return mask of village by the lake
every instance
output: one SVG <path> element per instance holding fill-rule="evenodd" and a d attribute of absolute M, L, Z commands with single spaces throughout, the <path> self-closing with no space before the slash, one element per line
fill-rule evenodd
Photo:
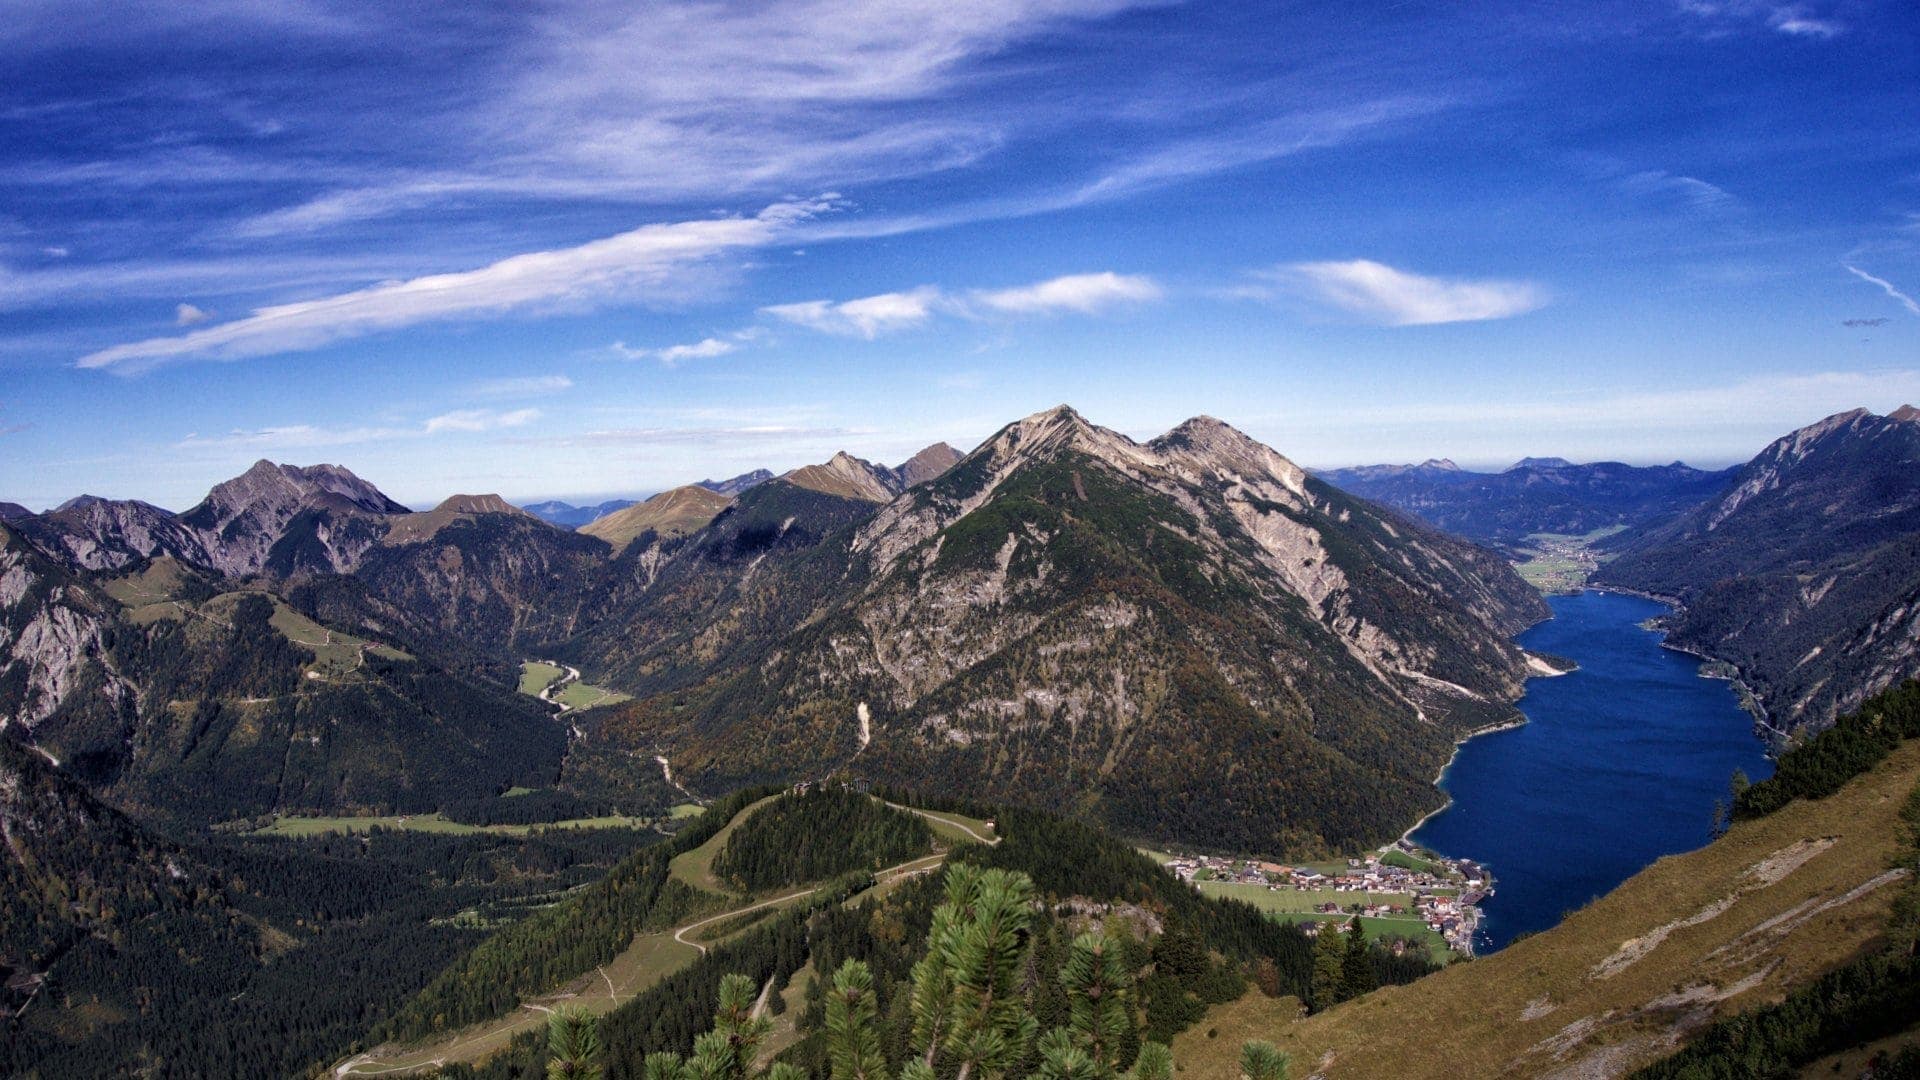
<path fill-rule="evenodd" d="M 1482 913 L 1478 904 L 1494 892 L 1494 880 L 1484 867 L 1470 860 L 1449 858 L 1402 840 L 1373 853 L 1331 862 L 1284 864 L 1260 859 L 1173 853 L 1153 853 L 1166 869 L 1208 894 L 1240 900 L 1264 909 L 1273 918 L 1302 924 L 1310 937 L 1330 926 L 1342 933 L 1357 921 L 1362 931 L 1397 951 L 1425 946 L 1439 960 L 1472 955 Z"/>

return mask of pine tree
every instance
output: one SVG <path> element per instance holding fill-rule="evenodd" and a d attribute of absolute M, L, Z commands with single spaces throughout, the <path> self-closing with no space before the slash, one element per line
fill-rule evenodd
<path fill-rule="evenodd" d="M 1243 1080 L 1286 1080 L 1290 1063 L 1288 1056 L 1278 1050 L 1270 1043 L 1262 1041 L 1250 1041 L 1242 1045 L 1241 1070 Z"/>
<path fill-rule="evenodd" d="M 548 1080 L 601 1080 L 605 1072 L 601 1064 L 597 1020 L 579 1009 L 563 1008 L 550 1013 L 548 1025 L 548 1057 L 546 1073 Z"/>
<path fill-rule="evenodd" d="M 875 1026 L 877 1011 L 870 968 L 860 961 L 847 960 L 836 973 L 826 1003 L 826 1029 L 830 1056 L 832 1080 L 888 1080 L 888 1070 Z"/>
<path fill-rule="evenodd" d="M 1120 951 L 1100 935 L 1088 933 L 1074 938 L 1060 973 L 1060 983 L 1069 1000 L 1069 1029 L 1074 1041 L 1097 1064 L 1108 1068 L 1117 1064 L 1117 1045 L 1134 1023 L 1130 989 L 1132 980 L 1120 957 Z"/>
<path fill-rule="evenodd" d="M 1352 922 L 1348 932 L 1343 962 L 1341 1000 L 1351 1000 L 1375 989 L 1375 979 L 1368 942 L 1359 921 L 1356 917 Z"/>
<path fill-rule="evenodd" d="M 1318 1013 L 1338 1003 L 1344 986 L 1345 946 L 1336 923 L 1325 921 L 1321 926 L 1315 941 L 1313 969 L 1310 984 L 1313 1010 Z"/>
<path fill-rule="evenodd" d="M 696 1038 L 692 1055 L 684 1061 L 676 1054 L 662 1052 L 648 1055 L 643 1064 L 646 1080 L 747 1080 L 757 1076 L 755 1065 L 760 1043 L 773 1025 L 770 1020 L 752 1015 L 756 993 L 753 981 L 742 974 L 729 974 L 721 980 L 714 1028 Z M 782 1063 L 767 1071 L 764 1080 L 803 1080 L 805 1075 Z"/>
<path fill-rule="evenodd" d="M 932 1080 L 937 1063 L 954 1067 L 956 1080 L 996 1076 L 1024 1057 L 1038 1027 L 1017 987 L 1031 916 L 1032 881 L 1023 874 L 959 864 L 948 869 L 945 901 L 934 913 L 926 956 L 914 967 L 914 1043 L 920 1057 L 902 1070 L 902 1080 Z"/>

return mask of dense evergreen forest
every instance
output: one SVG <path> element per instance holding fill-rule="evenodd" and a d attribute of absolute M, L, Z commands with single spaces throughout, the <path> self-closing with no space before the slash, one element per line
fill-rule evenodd
<path fill-rule="evenodd" d="M 0 739 L 0 762 L 12 780 L 4 809 L 17 857 L 0 863 L 0 962 L 8 979 L 6 1037 L 0 1048 L 0 1075 L 42 1078 L 131 1074 L 160 1078 L 297 1075 L 337 1059 L 426 985 L 434 974 L 498 928 L 596 878 L 658 835 L 625 829 L 539 832 L 527 837 L 435 835 L 388 831 L 300 840 L 220 837 L 180 843 L 159 839 L 98 802 L 15 742 Z"/>
<path fill-rule="evenodd" d="M 933 833 L 923 818 L 887 807 L 866 795 L 826 783 L 776 801 L 745 819 L 713 861 L 713 873 L 748 892 L 823 880 L 856 870 L 875 870 L 901 863 L 930 850 Z"/>
<path fill-rule="evenodd" d="M 1253 987 L 1272 996 L 1294 994 L 1307 1001 L 1313 991 L 1314 944 L 1298 928 L 1277 922 L 1246 903 L 1205 897 L 1123 842 L 1092 827 L 1038 812 L 888 792 L 889 800 L 995 819 L 999 845 L 964 844 L 948 860 L 1030 881 L 1034 907 L 1018 951 L 1022 1003 L 1045 1029 L 1065 1024 L 1071 1007 L 1061 983 L 1078 935 L 1094 927 L 1110 939 L 1136 1015 L 1120 1054 L 1129 1062 L 1145 1040 L 1164 1042 L 1200 1019 L 1210 1005 L 1236 999 Z M 835 885 L 729 940 L 599 1021 L 602 1055 L 609 1080 L 640 1080 L 650 1053 L 689 1054 L 713 1023 L 725 975 L 742 974 L 777 1000 L 797 971 L 809 969 L 797 1039 L 779 1058 L 817 1076 L 829 1075 L 828 1010 L 831 977 L 847 960 L 863 964 L 871 979 L 875 1031 L 881 1051 L 897 1069 L 913 1039 L 912 997 L 915 965 L 924 960 L 944 880 L 938 874 L 916 876 L 875 896 L 859 891 L 861 878 L 839 879 Z M 535 1031 L 477 1067 L 453 1065 L 443 1072 L 449 1077 L 526 1080 L 546 1075 L 547 1035 Z M 1433 970 L 1426 958 L 1366 948 L 1359 984 L 1386 985 L 1409 981 Z M 633 860 L 646 863 L 695 846 L 693 836 L 712 836 L 730 812 L 719 807 L 692 832 Z M 1042 1050 L 1035 1040 L 1006 1076 L 1037 1076 Z M 518 952 L 537 952 L 533 919 L 501 935 L 515 941 Z M 769 838 L 788 828 L 779 815 L 756 828 Z M 781 804 L 776 801 L 737 828 L 734 840 Z M 747 793 L 728 801 L 743 807 L 760 793 Z"/>

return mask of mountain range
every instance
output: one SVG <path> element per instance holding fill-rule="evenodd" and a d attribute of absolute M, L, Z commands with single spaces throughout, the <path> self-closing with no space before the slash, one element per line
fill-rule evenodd
<path fill-rule="evenodd" d="M 771 480 L 674 489 L 569 533 L 493 496 L 453 496 L 431 511 L 412 513 L 341 467 L 258 464 L 179 516 L 142 504 L 85 499 L 9 527 L 8 554 L 36 584 L 9 597 L 5 711 L 12 731 L 82 769 L 121 803 L 200 822 L 277 810 L 413 809 L 526 780 L 656 807 L 669 797 L 659 775 L 620 762 L 665 757 L 678 783 L 710 792 L 848 767 L 878 779 L 1021 801 L 1044 785 L 1072 785 L 1079 815 L 1144 834 L 1286 850 L 1329 850 L 1381 837 L 1439 801 L 1427 780 L 1465 732 L 1509 721 L 1529 662 L 1508 638 L 1547 609 L 1497 556 L 1333 489 L 1227 425 L 1202 417 L 1140 444 L 1060 407 L 1008 426 L 968 456 L 940 443 L 893 467 L 842 454 Z M 553 655 L 635 698 L 559 726 L 511 689 L 518 660 Z"/>
<path fill-rule="evenodd" d="M 1730 481 L 1734 470 L 1702 471 L 1678 462 L 1663 466 L 1639 467 L 1613 462 L 1575 464 L 1562 459 L 1529 457 L 1498 473 L 1470 472 L 1443 458 L 1414 465 L 1377 465 L 1324 471 L 1318 475 L 1337 487 L 1417 516 L 1442 529 L 1511 551 L 1536 534 L 1583 535 L 1606 529 L 1637 529 L 1676 515 L 1719 493 Z"/>

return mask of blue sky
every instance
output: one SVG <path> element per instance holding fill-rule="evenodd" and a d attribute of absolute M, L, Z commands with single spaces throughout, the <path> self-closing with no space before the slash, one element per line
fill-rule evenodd
<path fill-rule="evenodd" d="M 1783 431 L 1857 404 L 1885 412 L 1920 393 L 1920 15 L 1908 0 L 1649 0 L 1643 3 L 1260 5 L 1071 0 L 469 5 L 236 0 L 166 5 L 11 2 L 0 43 L 0 497 L 41 508 L 83 491 L 183 508 L 255 459 L 342 463 L 414 505 L 466 490 L 523 498 L 637 493 L 762 466 L 782 470 L 844 450 L 892 463 L 939 438 L 967 448 L 1008 420 L 1065 401 L 1105 425 L 1147 437 L 1199 412 L 1223 417 L 1310 467 L 1448 457 L 1490 467 L 1530 454 L 1720 464 L 1745 458 Z"/>

